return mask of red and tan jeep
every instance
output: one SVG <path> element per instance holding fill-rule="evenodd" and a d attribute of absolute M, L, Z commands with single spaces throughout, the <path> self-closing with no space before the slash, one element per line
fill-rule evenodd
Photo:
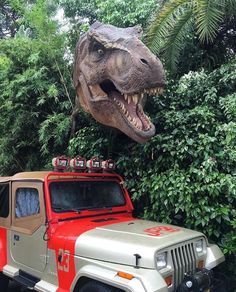
<path fill-rule="evenodd" d="M 56 170 L 52 172 L 23 172 L 10 177 L 0 177 L 0 292 L 6 292 L 9 279 L 13 280 L 30 289 L 45 292 L 116 292 L 120 291 L 147 292 L 196 291 L 219 291 L 214 288 L 214 277 L 212 269 L 224 261 L 224 257 L 218 246 L 210 244 L 202 233 L 166 224 L 136 219 L 132 215 L 133 207 L 128 192 L 125 188 L 123 179 L 113 171 L 114 167 L 112 160 L 101 163 L 96 157 L 87 162 L 80 157 L 70 160 L 64 157 L 60 157 L 53 160 Z M 73 172 L 65 171 L 69 163 L 74 168 Z"/>

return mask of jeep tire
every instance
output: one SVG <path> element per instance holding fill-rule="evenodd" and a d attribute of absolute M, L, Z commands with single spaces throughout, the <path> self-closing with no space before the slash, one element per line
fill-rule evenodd
<path fill-rule="evenodd" d="M 0 283 L 1 291 L 5 291 L 4 292 L 8 290 L 9 278 L 5 276 L 5 275 L 0 272 Z"/>
<path fill-rule="evenodd" d="M 122 290 L 116 288 L 102 283 L 97 281 L 88 281 L 80 288 L 78 292 L 121 292 Z"/>

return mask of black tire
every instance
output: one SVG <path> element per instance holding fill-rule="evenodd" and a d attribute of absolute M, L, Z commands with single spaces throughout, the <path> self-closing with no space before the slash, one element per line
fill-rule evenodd
<path fill-rule="evenodd" d="M 9 278 L 4 275 L 5 274 L 0 273 L 0 283 L 1 291 L 7 292 L 6 291 L 8 290 Z"/>
<path fill-rule="evenodd" d="M 105 284 L 95 281 L 91 281 L 93 280 L 86 282 L 79 290 L 78 292 L 117 292 L 121 291 L 121 290 Z"/>

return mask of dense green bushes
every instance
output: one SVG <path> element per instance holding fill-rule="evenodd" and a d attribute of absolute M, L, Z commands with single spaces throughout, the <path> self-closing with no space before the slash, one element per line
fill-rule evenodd
<path fill-rule="evenodd" d="M 127 177 L 128 185 L 138 206 L 142 204 L 139 210 L 144 209 L 143 217 L 150 219 L 181 224 L 184 226 L 202 231 L 212 240 L 222 246 L 225 253 L 231 256 L 232 261 L 236 251 L 236 238 L 235 234 L 236 222 L 236 112 L 236 61 L 232 60 L 231 62 L 210 73 L 204 71 L 196 72 L 191 72 L 180 79 L 176 85 L 169 85 L 166 95 L 154 99 L 155 110 L 153 114 L 157 129 L 157 134 L 151 141 L 144 145 L 137 145 L 133 147 L 131 152 L 124 156 L 120 157 L 120 169 Z"/>
<path fill-rule="evenodd" d="M 0 127 L 1 131 L 0 140 L 0 174 L 5 175 L 28 169 L 36 169 L 43 168 L 48 159 L 48 156 L 61 151 L 67 147 L 70 129 L 70 115 L 72 111 L 72 102 L 66 93 L 65 86 L 71 87 L 69 82 L 70 78 L 70 72 L 64 59 L 64 40 L 62 35 L 55 35 L 56 28 L 46 15 L 40 15 L 40 6 L 37 11 L 32 10 L 32 14 L 28 14 L 29 19 L 32 17 L 31 27 L 34 37 L 31 38 L 26 35 L 19 34 L 14 38 L 8 38 L 0 40 Z M 48 33 L 42 34 L 44 28 Z M 38 12 L 38 20 L 37 17 L 36 12 Z M 62 78 L 63 73 L 64 84 Z"/>

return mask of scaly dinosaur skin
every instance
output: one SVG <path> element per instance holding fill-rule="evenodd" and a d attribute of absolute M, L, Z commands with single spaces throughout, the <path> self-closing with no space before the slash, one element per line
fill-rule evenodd
<path fill-rule="evenodd" d="M 98 121 L 103 124 L 119 129 L 131 138 L 138 142 L 144 142 L 150 139 L 155 133 L 155 127 L 144 113 L 143 108 L 144 101 L 148 95 L 156 95 L 162 92 L 165 82 L 165 76 L 162 64 L 158 58 L 140 41 L 141 31 L 140 27 L 118 28 L 111 25 L 106 25 L 96 21 L 91 27 L 89 31 L 81 37 L 77 44 L 75 58 L 73 80 L 77 93 L 78 98 L 75 103 L 79 102 L 84 110 L 88 112 Z"/>

